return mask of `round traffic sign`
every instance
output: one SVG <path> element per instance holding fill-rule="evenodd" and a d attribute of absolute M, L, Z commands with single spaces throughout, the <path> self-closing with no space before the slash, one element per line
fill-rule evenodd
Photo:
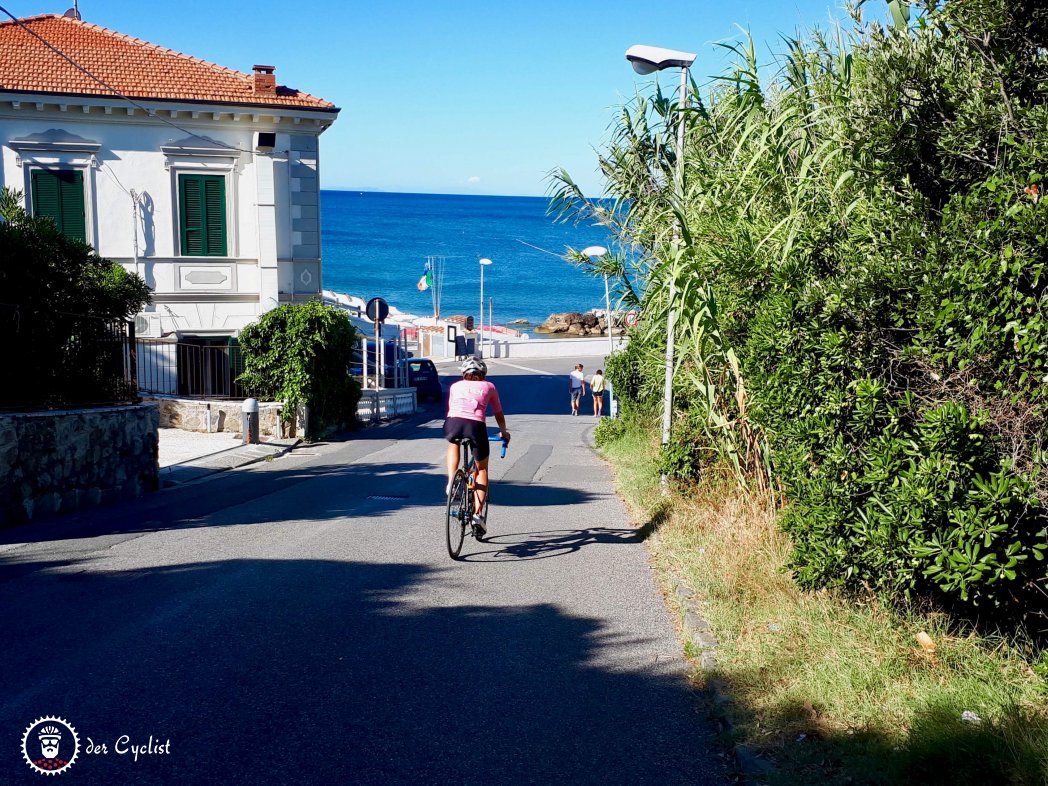
<path fill-rule="evenodd" d="M 628 327 L 632 327 L 636 325 L 638 320 L 638 312 L 634 310 L 629 310 L 624 316 L 624 324 Z"/>
<path fill-rule="evenodd" d="M 389 314 L 389 308 L 388 303 L 383 299 L 378 297 L 370 299 L 366 305 L 366 315 L 374 322 L 383 322 Z"/>

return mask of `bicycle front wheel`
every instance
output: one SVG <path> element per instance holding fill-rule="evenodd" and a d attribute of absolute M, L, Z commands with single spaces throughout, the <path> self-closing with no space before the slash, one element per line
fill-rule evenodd
<path fill-rule="evenodd" d="M 453 559 L 457 559 L 461 551 L 469 514 L 466 497 L 467 493 L 465 473 L 461 469 L 456 472 L 451 484 L 451 489 L 447 499 L 446 520 L 447 545 L 449 554 Z"/>

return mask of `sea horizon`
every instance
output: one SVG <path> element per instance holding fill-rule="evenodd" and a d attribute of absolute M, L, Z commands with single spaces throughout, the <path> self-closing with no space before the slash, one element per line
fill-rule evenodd
<path fill-rule="evenodd" d="M 577 249 L 592 245 L 610 245 L 610 236 L 604 227 L 557 222 L 547 212 L 550 197 L 322 189 L 321 198 L 323 288 L 363 298 L 382 297 L 401 311 L 427 317 L 433 314 L 432 292 L 417 290 L 428 258 L 442 258 L 445 273 L 441 295 L 441 315 L 479 315 L 480 258 L 490 258 L 494 263 L 484 268 L 484 322 L 488 321 L 489 304 L 495 324 L 509 324 L 520 319 L 537 326 L 553 313 L 605 308 L 603 278 L 591 276 L 561 257 L 569 246 Z"/>
<path fill-rule="evenodd" d="M 331 187 L 322 189 L 321 192 L 353 192 L 364 193 L 418 195 L 443 196 L 466 196 L 488 198 L 519 198 L 550 199 L 546 194 L 533 195 L 523 194 L 487 194 L 468 192 L 409 191 L 399 191 L 374 187 L 348 188 Z M 601 199 L 602 197 L 587 196 L 588 199 Z"/>

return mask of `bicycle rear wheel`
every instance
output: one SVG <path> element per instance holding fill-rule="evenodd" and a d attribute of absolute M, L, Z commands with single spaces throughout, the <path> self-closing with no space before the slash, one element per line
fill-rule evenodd
<path fill-rule="evenodd" d="M 446 518 L 447 545 L 449 554 L 453 559 L 457 559 L 461 551 L 469 514 L 466 495 L 467 493 L 465 473 L 459 468 L 452 481 L 450 492 L 447 499 Z"/>

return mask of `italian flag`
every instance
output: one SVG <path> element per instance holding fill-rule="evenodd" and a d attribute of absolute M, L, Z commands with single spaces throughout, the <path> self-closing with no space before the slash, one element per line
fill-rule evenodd
<path fill-rule="evenodd" d="M 417 289 L 424 292 L 432 286 L 432 274 L 429 262 L 427 262 L 424 268 L 424 272 L 417 284 Z"/>

